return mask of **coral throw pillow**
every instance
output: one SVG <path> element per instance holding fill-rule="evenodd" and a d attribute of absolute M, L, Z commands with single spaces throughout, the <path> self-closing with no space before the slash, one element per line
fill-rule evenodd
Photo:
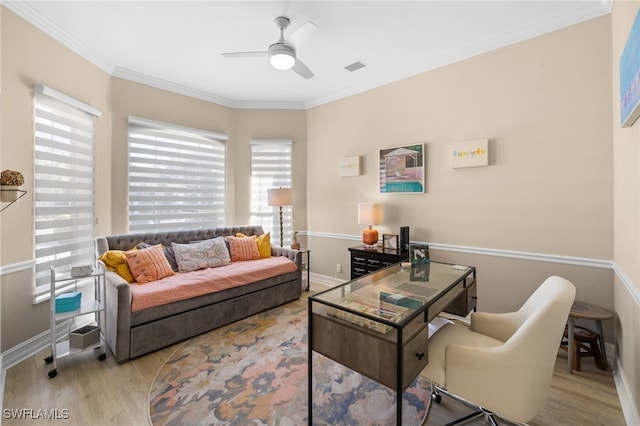
<path fill-rule="evenodd" d="M 239 261 L 255 260 L 260 259 L 260 254 L 258 250 L 257 242 L 255 236 L 236 238 L 238 237 L 229 236 L 225 238 L 229 245 L 229 249 L 232 262 Z"/>
<path fill-rule="evenodd" d="M 98 259 L 102 261 L 105 265 L 105 269 L 115 272 L 129 283 L 131 283 L 135 280 L 129 267 L 127 261 L 124 251 L 120 250 L 109 250 L 102 254 Z"/>
<path fill-rule="evenodd" d="M 148 248 L 127 252 L 125 254 L 128 265 L 137 283 L 148 283 L 174 274 L 172 269 L 164 254 L 162 245 L 160 244 Z"/>
<path fill-rule="evenodd" d="M 266 258 L 271 257 L 271 251 L 270 232 L 266 233 L 256 237 L 257 247 L 261 258 Z M 247 237 L 247 236 L 241 233 L 236 233 L 236 237 L 240 238 Z"/>
<path fill-rule="evenodd" d="M 223 237 L 218 237 L 213 239 L 201 241 L 189 244 L 182 244 L 172 243 L 175 257 L 180 272 L 188 272 L 200 269 L 217 267 L 229 264 L 231 260 Z"/>

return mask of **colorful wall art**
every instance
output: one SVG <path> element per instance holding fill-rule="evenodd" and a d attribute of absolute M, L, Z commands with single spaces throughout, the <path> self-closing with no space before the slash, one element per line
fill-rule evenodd
<path fill-rule="evenodd" d="M 620 59 L 620 97 L 621 123 L 622 127 L 630 127 L 637 120 L 640 115 L 640 11 L 638 11 L 633 25 Z"/>
<path fill-rule="evenodd" d="M 350 157 L 346 157 L 339 160 L 338 165 L 338 170 L 339 176 L 345 177 L 352 176 L 359 176 L 361 172 L 360 171 L 360 156 L 352 156 Z"/>
<path fill-rule="evenodd" d="M 381 193 L 421 193 L 425 192 L 424 186 L 425 168 L 425 153 L 424 144 L 417 144 L 381 149 L 379 155 L 380 169 L 379 184 Z"/>
<path fill-rule="evenodd" d="M 454 143 L 450 145 L 449 155 L 450 167 L 455 168 L 475 167 L 482 166 L 488 166 L 489 162 L 489 146 L 488 139 L 479 139 L 462 142 Z"/>

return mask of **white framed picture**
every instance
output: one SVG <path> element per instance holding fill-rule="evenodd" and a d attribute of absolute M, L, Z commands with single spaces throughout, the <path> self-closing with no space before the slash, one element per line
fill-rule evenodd
<path fill-rule="evenodd" d="M 425 175 L 425 149 L 424 144 L 414 144 L 382 149 L 379 152 L 380 173 L 379 180 L 380 193 L 425 193 L 424 183 Z"/>
<path fill-rule="evenodd" d="M 339 160 L 338 165 L 338 170 L 339 176 L 343 177 L 356 176 L 360 176 L 361 172 L 360 167 L 360 156 L 353 156 L 349 157 L 345 157 Z"/>
<path fill-rule="evenodd" d="M 454 143 L 450 145 L 449 156 L 450 168 L 460 168 L 486 166 L 489 166 L 489 143 L 488 139 L 478 139 L 462 142 Z"/>

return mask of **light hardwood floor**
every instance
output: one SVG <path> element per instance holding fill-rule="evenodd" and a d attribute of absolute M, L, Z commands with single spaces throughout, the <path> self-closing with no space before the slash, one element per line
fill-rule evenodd
<path fill-rule="evenodd" d="M 60 360 L 58 364 L 58 376 L 52 379 L 46 377 L 51 365 L 45 365 L 43 359 L 51 353 L 45 350 L 15 366 L 7 371 L 4 395 L 2 425 L 148 425 L 148 391 L 157 371 L 180 343 L 120 365 L 110 356 L 103 362 L 97 361 L 97 353 L 88 352 Z M 625 424 L 611 372 L 596 369 L 592 359 L 583 358 L 583 371 L 568 375 L 566 354 L 560 352 L 557 361 L 550 396 L 545 408 L 529 425 L 534 426 L 587 426 L 594 425 L 621 426 Z M 441 404 L 434 405 L 425 425 L 440 425 L 466 414 L 470 410 L 444 396 Z M 47 414 L 57 414 L 58 419 L 28 418 L 13 418 L 21 409 L 29 417 L 38 416 L 43 408 L 49 410 Z M 292 303 L 305 307 L 307 293 L 303 293 L 303 299 Z M 312 285 L 312 291 L 322 288 Z"/>

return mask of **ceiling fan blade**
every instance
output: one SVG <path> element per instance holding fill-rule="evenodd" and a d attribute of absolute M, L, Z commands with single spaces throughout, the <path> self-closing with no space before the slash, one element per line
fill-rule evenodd
<path fill-rule="evenodd" d="M 306 42 L 319 30 L 319 27 L 315 24 L 311 22 L 307 22 L 289 36 L 287 40 L 287 44 L 290 44 L 296 48 L 298 48 Z"/>
<path fill-rule="evenodd" d="M 292 70 L 302 77 L 306 79 L 310 79 L 314 76 L 313 72 L 303 63 L 298 59 L 297 58 L 292 68 Z"/>
<path fill-rule="evenodd" d="M 221 53 L 222 57 L 227 58 L 240 58 L 261 57 L 265 57 L 269 55 L 270 54 L 266 51 L 249 51 L 245 52 L 237 52 Z"/>

